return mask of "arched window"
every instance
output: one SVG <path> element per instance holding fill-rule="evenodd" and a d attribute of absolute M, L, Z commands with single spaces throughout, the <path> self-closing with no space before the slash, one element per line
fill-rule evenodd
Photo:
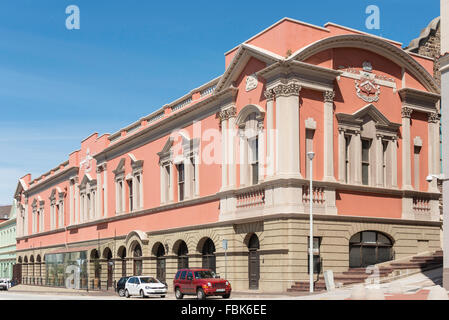
<path fill-rule="evenodd" d="M 121 246 L 118 250 L 118 256 L 119 256 L 121 260 L 122 276 L 123 277 L 125 277 L 127 273 L 126 266 L 126 248 L 123 246 Z"/>
<path fill-rule="evenodd" d="M 202 252 L 202 267 L 206 269 L 211 269 L 212 271 L 216 272 L 216 261 L 215 250 L 215 246 L 213 242 L 210 238 L 207 238 L 207 239 L 203 245 Z"/>
<path fill-rule="evenodd" d="M 142 274 L 142 250 L 140 245 L 138 244 L 136 244 L 133 251 L 134 265 L 134 275 L 137 276 L 141 276 Z"/>
<path fill-rule="evenodd" d="M 179 245 L 177 253 L 178 257 L 178 269 L 185 269 L 189 267 L 188 249 L 186 243 L 183 241 L 181 241 Z"/>
<path fill-rule="evenodd" d="M 349 242 L 349 264 L 350 268 L 362 268 L 384 262 L 389 261 L 393 259 L 392 240 L 384 234 L 376 231 L 363 231 L 352 236 Z"/>
<path fill-rule="evenodd" d="M 259 239 L 256 234 L 252 234 L 248 242 L 248 251 L 249 249 L 248 258 L 248 272 L 249 288 L 255 290 L 259 289 L 260 269 L 260 256 L 258 251 L 260 248 Z"/>
<path fill-rule="evenodd" d="M 165 249 L 161 242 L 159 243 L 156 250 L 157 264 L 156 276 L 158 280 L 164 283 L 165 283 L 166 279 L 166 268 Z"/>

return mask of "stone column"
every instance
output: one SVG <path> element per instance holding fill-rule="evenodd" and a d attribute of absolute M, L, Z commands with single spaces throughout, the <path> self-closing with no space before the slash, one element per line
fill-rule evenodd
<path fill-rule="evenodd" d="M 428 119 L 428 145 L 429 149 L 428 154 L 428 174 L 433 174 L 438 175 L 440 172 L 440 159 L 439 126 L 440 118 L 438 113 L 430 113 Z M 438 192 L 437 181 L 435 178 L 429 185 L 428 190 L 430 192 Z"/>
<path fill-rule="evenodd" d="M 324 169 L 324 173 L 323 180 L 328 181 L 336 181 L 334 174 L 334 152 L 333 147 L 334 143 L 333 138 L 333 123 L 334 119 L 333 114 L 333 103 L 335 95 L 335 91 L 327 91 L 323 93 L 324 97 L 324 147 L 323 149 L 324 153 L 324 157 L 323 159 L 324 163 L 323 167 Z"/>
<path fill-rule="evenodd" d="M 403 127 L 402 136 L 402 189 L 411 190 L 413 189 L 411 183 L 411 144 L 410 127 L 410 123 L 411 115 L 413 111 L 410 107 L 402 107 L 402 129 Z"/>
<path fill-rule="evenodd" d="M 228 122 L 228 126 L 227 147 L 227 163 L 228 171 L 227 169 L 228 175 L 228 188 L 232 188 L 236 186 L 236 169 L 235 152 L 235 148 L 236 140 L 235 142 L 236 132 L 235 126 L 236 118 L 236 110 L 235 106 L 227 109 Z"/>
<path fill-rule="evenodd" d="M 184 159 L 184 199 L 186 200 L 192 198 L 192 183 L 191 185 L 193 171 L 192 164 L 189 156 L 185 156 Z"/>
<path fill-rule="evenodd" d="M 79 218 L 80 212 L 80 198 L 79 191 L 78 178 L 75 178 L 74 180 L 75 198 L 75 204 L 74 219 L 74 223 L 77 224 L 80 222 L 80 216 Z"/>
<path fill-rule="evenodd" d="M 101 173 L 102 169 L 99 167 L 98 166 L 96 170 L 97 176 L 97 186 L 96 191 L 95 212 L 95 216 L 94 218 L 96 219 L 101 217 L 101 209 L 102 205 L 101 202 L 102 186 L 102 182 Z"/>
<path fill-rule="evenodd" d="M 379 187 L 383 187 L 385 186 L 384 175 L 383 162 L 384 164 L 383 149 L 383 144 L 382 135 L 377 134 L 376 137 L 375 145 L 376 157 L 376 186 Z"/>
<path fill-rule="evenodd" d="M 346 173 L 346 146 L 345 131 L 343 128 L 339 128 L 339 146 L 338 144 L 339 149 L 339 153 L 338 164 L 339 162 L 338 178 L 339 182 L 347 182 L 349 181 L 345 181 Z"/>
<path fill-rule="evenodd" d="M 245 132 L 244 128 L 239 130 L 239 135 L 240 157 L 240 186 L 244 186 L 249 185 L 249 180 L 248 182 L 249 177 L 248 172 L 248 145 L 245 140 L 246 138 Z"/>
<path fill-rule="evenodd" d="M 104 203 L 103 206 L 103 217 L 105 217 L 106 218 L 108 214 L 108 187 L 107 170 L 107 166 L 105 162 L 102 166 L 103 168 L 103 187 L 104 191 L 103 198 Z M 142 184 L 142 179 L 141 182 Z"/>
<path fill-rule="evenodd" d="M 228 137 L 227 133 L 228 127 L 228 119 L 226 110 L 222 110 L 222 111 L 217 114 L 219 115 L 217 115 L 220 120 L 221 130 L 221 159 L 222 183 L 221 190 L 223 190 L 227 189 L 228 184 L 227 159 L 227 141 Z"/>
<path fill-rule="evenodd" d="M 74 193 L 73 187 L 74 183 L 73 180 L 70 180 L 69 183 L 69 223 L 71 226 L 74 222 L 74 198 L 73 191 Z"/>
<path fill-rule="evenodd" d="M 359 131 L 355 131 L 355 133 L 351 140 L 352 148 L 351 148 L 353 159 L 352 163 L 354 164 L 352 171 L 353 171 L 353 183 L 356 184 L 362 184 L 362 158 L 361 160 L 362 151 L 361 132 Z"/>
<path fill-rule="evenodd" d="M 290 177 L 302 178 L 300 171 L 300 145 L 299 122 L 300 113 L 299 98 L 299 94 L 301 89 L 300 85 L 294 82 L 291 82 L 287 84 L 280 84 L 275 87 L 274 90 L 276 97 L 276 126 L 278 134 L 276 139 L 277 153 L 276 159 L 277 161 L 277 174 L 284 175 Z"/>
<path fill-rule="evenodd" d="M 274 91 L 271 89 L 265 91 L 264 94 L 267 101 L 266 106 L 267 114 L 266 112 L 267 120 L 267 126 L 266 130 L 267 134 L 267 154 L 266 152 L 267 169 L 266 176 L 273 176 L 275 171 L 275 148 L 274 144 L 275 140 L 274 119 Z"/>
<path fill-rule="evenodd" d="M 390 152 L 389 152 L 391 159 L 391 187 L 396 188 L 398 187 L 398 182 L 397 157 L 397 137 L 394 137 L 390 143 L 389 142 L 389 146 Z"/>

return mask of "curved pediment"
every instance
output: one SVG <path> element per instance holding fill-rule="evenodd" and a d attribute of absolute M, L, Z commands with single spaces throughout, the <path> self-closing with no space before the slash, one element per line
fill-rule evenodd
<path fill-rule="evenodd" d="M 339 35 L 319 40 L 299 50 L 287 59 L 289 61 L 295 60 L 304 61 L 313 56 L 325 50 L 336 48 L 359 48 L 365 50 L 371 51 L 384 57 L 405 68 L 425 86 L 428 91 L 435 93 L 439 93 L 439 88 L 432 75 L 412 57 L 407 52 L 388 42 L 379 38 L 373 36 L 353 34 L 348 35 Z"/>

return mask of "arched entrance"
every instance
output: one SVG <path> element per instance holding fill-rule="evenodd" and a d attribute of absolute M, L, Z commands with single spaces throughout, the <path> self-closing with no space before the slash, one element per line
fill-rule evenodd
<path fill-rule="evenodd" d="M 260 269 L 260 258 L 259 251 L 260 247 L 258 235 L 254 234 L 250 238 L 248 242 L 248 248 L 249 252 L 248 257 L 248 269 L 249 289 L 255 290 L 259 289 Z"/>
<path fill-rule="evenodd" d="M 156 278 L 160 281 L 164 283 L 166 282 L 166 266 L 165 249 L 162 243 L 157 243 L 159 244 L 156 244 L 155 252 L 156 258 Z"/>
<path fill-rule="evenodd" d="M 210 269 L 215 272 L 216 272 L 216 264 L 215 247 L 214 242 L 209 238 L 207 238 L 203 245 L 202 250 L 202 267 L 206 269 Z"/>
<path fill-rule="evenodd" d="M 392 240 L 386 235 L 380 232 L 374 231 L 363 231 L 352 236 L 349 242 L 349 264 L 350 268 L 364 268 L 368 266 L 392 260 L 393 258 L 393 249 L 392 251 L 393 244 Z"/>
<path fill-rule="evenodd" d="M 30 280 L 31 284 L 35 285 L 35 264 L 34 257 L 32 254 L 30 257 L 31 271 L 31 275 Z"/>
<path fill-rule="evenodd" d="M 122 277 L 126 277 L 127 273 L 126 266 L 126 248 L 123 246 L 121 246 L 118 250 L 118 256 L 121 260 L 122 276 Z"/>
<path fill-rule="evenodd" d="M 178 248 L 176 253 L 178 257 L 178 269 L 185 269 L 189 268 L 188 248 L 185 242 L 184 241 L 180 241 Z"/>
<path fill-rule="evenodd" d="M 136 276 L 141 276 L 142 274 L 142 249 L 140 245 L 141 244 L 136 243 L 134 246 L 133 253 L 133 275 Z"/>
<path fill-rule="evenodd" d="M 99 286 L 101 282 L 101 267 L 99 259 L 100 259 L 100 256 L 97 250 L 95 249 L 93 250 L 92 251 L 90 257 L 91 263 L 93 264 L 94 274 L 94 281 L 93 285 L 95 288 L 99 287 Z"/>
<path fill-rule="evenodd" d="M 36 262 L 37 260 L 38 268 L 37 275 L 38 281 L 37 279 L 37 284 L 42 285 L 42 260 L 40 255 L 37 255 Z"/>
<path fill-rule="evenodd" d="M 105 248 L 103 252 L 103 258 L 106 259 L 107 265 L 107 288 L 111 288 L 113 280 L 112 281 L 113 275 L 113 264 L 114 266 L 112 259 L 112 252 L 109 248 Z"/>

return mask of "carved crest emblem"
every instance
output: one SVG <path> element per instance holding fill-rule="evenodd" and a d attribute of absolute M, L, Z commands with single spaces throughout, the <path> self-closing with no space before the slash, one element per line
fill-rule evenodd
<path fill-rule="evenodd" d="M 252 90 L 256 88 L 258 84 L 258 79 L 256 74 L 254 72 L 254 74 L 247 76 L 246 81 L 246 90 L 247 92 Z"/>
<path fill-rule="evenodd" d="M 372 70 L 373 70 L 372 66 L 370 62 L 365 61 L 363 64 L 363 71 L 360 72 L 360 79 L 355 81 L 356 92 L 358 97 L 367 102 L 375 102 L 379 100 L 380 90 L 380 86 L 376 83 L 375 79 L 375 75 L 371 74 Z"/>

